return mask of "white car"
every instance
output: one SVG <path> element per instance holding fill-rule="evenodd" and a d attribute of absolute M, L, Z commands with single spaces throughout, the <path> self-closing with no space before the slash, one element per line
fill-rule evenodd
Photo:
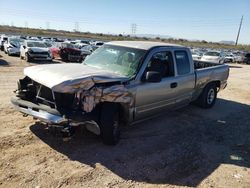
<path fill-rule="evenodd" d="M 222 63 L 220 64 L 224 63 L 224 56 L 222 52 L 214 51 L 209 51 L 204 54 L 203 55 L 200 60 L 202 61 L 206 61 L 216 63 Z"/>
<path fill-rule="evenodd" d="M 1 35 L 0 38 L 0 47 L 1 51 L 4 51 L 4 45 L 5 41 L 9 38 L 5 35 Z"/>
<path fill-rule="evenodd" d="M 24 41 L 24 43 L 20 48 L 20 57 L 21 59 L 25 58 L 26 61 L 29 62 L 33 60 L 41 60 L 52 61 L 52 56 L 50 50 L 46 45 L 44 42 L 40 41 L 32 41 L 26 40 L 28 41 Z"/>
<path fill-rule="evenodd" d="M 193 60 L 200 60 L 202 56 L 202 55 L 196 52 L 192 52 L 192 56 Z"/>
<path fill-rule="evenodd" d="M 93 50 L 95 50 L 102 46 L 104 43 L 105 42 L 100 41 L 96 41 L 91 43 Z"/>
<path fill-rule="evenodd" d="M 236 56 L 232 54 L 227 54 L 225 57 L 224 63 L 225 62 L 232 63 L 236 62 Z"/>
<path fill-rule="evenodd" d="M 9 38 L 5 41 L 4 46 L 4 52 L 9 55 L 18 55 L 19 57 L 20 53 L 20 47 L 22 43 L 23 45 L 24 40 L 16 37 L 7 37 Z"/>
<path fill-rule="evenodd" d="M 92 46 L 90 45 L 87 45 L 83 46 L 81 49 L 80 47 L 81 53 L 81 54 L 83 58 L 84 59 L 94 51 Z"/>

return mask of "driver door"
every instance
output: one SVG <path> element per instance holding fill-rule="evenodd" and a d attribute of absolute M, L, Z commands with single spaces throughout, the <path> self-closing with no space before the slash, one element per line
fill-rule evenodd
<path fill-rule="evenodd" d="M 158 70 L 152 70 L 161 72 L 162 76 L 162 80 L 157 83 L 152 83 L 145 81 L 141 81 L 137 88 L 136 96 L 135 111 L 135 120 L 143 119 L 155 114 L 160 113 L 169 108 L 175 105 L 175 97 L 176 83 L 177 81 L 175 75 L 175 67 L 172 52 L 167 50 L 165 51 L 161 51 L 153 53 L 151 57 L 148 61 L 142 77 L 142 80 L 146 72 L 150 70 L 152 64 L 157 58 L 157 61 L 163 64 L 163 67 Z"/>

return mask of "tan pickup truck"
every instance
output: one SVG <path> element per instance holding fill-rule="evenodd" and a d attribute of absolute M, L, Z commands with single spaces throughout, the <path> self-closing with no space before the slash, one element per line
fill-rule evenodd
<path fill-rule="evenodd" d="M 25 78 L 19 80 L 16 95 L 11 101 L 17 110 L 27 115 L 30 115 L 49 125 L 62 125 L 63 130 L 71 130 L 72 125 L 85 125 L 87 129 L 102 137 L 104 144 L 115 144 L 119 141 L 120 131 L 119 126 L 134 123 L 163 112 L 185 106 L 193 102 L 204 108 L 210 108 L 216 103 L 217 92 L 226 87 L 229 74 L 229 67 L 223 64 L 219 64 L 197 61 L 193 61 L 191 53 L 189 49 L 182 46 L 171 44 L 150 42 L 132 41 L 117 41 L 107 43 L 88 56 L 82 64 L 71 63 L 65 64 L 41 65 L 29 67 L 24 69 Z"/>

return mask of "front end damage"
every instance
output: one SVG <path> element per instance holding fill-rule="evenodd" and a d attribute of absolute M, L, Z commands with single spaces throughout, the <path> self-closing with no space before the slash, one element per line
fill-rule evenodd
<path fill-rule="evenodd" d="M 126 82 L 118 81 L 105 82 L 104 80 L 99 77 L 87 77 L 80 79 L 72 80 L 68 80 L 52 87 L 48 87 L 39 83 L 27 76 L 25 78 L 18 81 L 18 88 L 15 92 L 16 96 L 12 97 L 11 101 L 15 108 L 26 116 L 29 115 L 49 125 L 61 125 L 68 130 L 70 126 L 75 125 L 85 124 L 87 129 L 96 134 L 101 134 L 98 125 L 98 121 L 100 110 L 102 103 L 106 102 L 119 103 L 125 109 L 129 109 L 129 107 L 133 105 L 133 99 L 132 95 L 126 87 Z"/>

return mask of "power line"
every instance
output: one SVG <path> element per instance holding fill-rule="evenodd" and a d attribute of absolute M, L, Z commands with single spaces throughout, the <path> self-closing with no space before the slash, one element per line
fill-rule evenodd
<path fill-rule="evenodd" d="M 243 16 L 242 15 L 239 27 L 237 36 L 235 44 L 237 46 L 240 33 L 243 20 Z"/>

